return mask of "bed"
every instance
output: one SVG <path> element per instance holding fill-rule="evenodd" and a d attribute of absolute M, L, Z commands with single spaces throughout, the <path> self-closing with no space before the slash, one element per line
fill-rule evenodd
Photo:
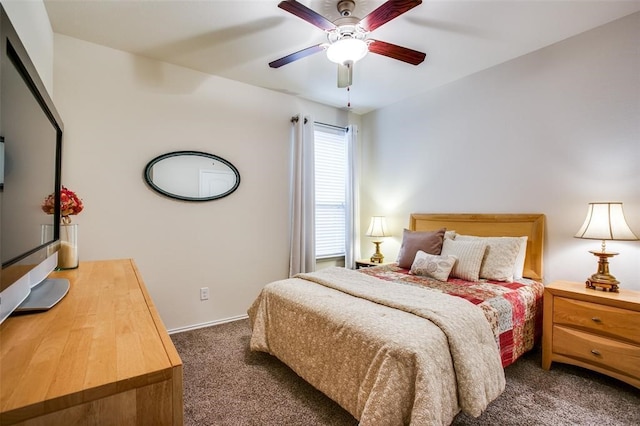
<path fill-rule="evenodd" d="M 504 368 L 534 346 L 540 336 L 542 307 L 542 257 L 544 230 L 544 214 L 411 214 L 397 263 L 354 271 L 343 268 L 328 268 L 267 284 L 248 311 L 252 329 L 250 349 L 269 353 L 280 359 L 304 379 L 351 413 L 362 425 L 449 424 L 460 410 L 477 418 L 505 388 Z M 500 253 L 500 243 L 509 248 L 509 261 L 518 247 L 516 273 L 495 267 L 489 253 Z M 478 278 L 468 280 L 466 264 L 471 257 L 466 251 L 479 253 L 481 265 L 475 262 L 469 270 L 478 271 Z M 441 238 L 441 245 L 415 251 L 411 241 L 427 241 Z M 430 269 L 434 262 L 420 263 L 424 258 L 437 259 L 438 271 Z M 441 272 L 450 266 L 450 272 L 443 281 Z M 499 277 L 502 281 L 484 278 L 479 275 Z"/>

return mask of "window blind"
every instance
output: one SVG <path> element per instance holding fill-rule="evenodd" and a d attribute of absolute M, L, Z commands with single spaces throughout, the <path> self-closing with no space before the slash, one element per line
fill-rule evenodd
<path fill-rule="evenodd" d="M 315 146 L 315 217 L 316 257 L 322 258 L 345 256 L 346 214 L 347 144 L 346 137 L 346 130 L 322 125 L 316 123 L 314 128 Z"/>

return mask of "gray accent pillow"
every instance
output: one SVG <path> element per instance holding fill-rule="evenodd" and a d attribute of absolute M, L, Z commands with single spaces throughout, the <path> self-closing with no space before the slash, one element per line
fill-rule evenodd
<path fill-rule="evenodd" d="M 410 269 L 418 251 L 419 250 L 432 255 L 440 255 L 446 229 L 443 228 L 436 231 L 411 231 L 404 228 L 402 244 L 398 256 L 398 266 L 406 269 Z"/>

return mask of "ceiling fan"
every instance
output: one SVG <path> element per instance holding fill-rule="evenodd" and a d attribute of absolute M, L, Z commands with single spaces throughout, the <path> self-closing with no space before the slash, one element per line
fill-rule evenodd
<path fill-rule="evenodd" d="M 350 86 L 352 82 L 353 64 L 364 57 L 369 52 L 374 53 L 415 65 L 422 63 L 426 57 L 425 53 L 382 41 L 368 38 L 369 34 L 377 28 L 400 15 L 421 4 L 423 0 L 389 0 L 361 19 L 351 15 L 356 5 L 354 0 L 339 0 L 336 7 L 341 17 L 333 22 L 309 8 L 295 0 L 284 0 L 279 3 L 278 7 L 300 18 L 325 31 L 328 42 L 309 47 L 283 57 L 269 63 L 270 67 L 277 68 L 316 53 L 326 50 L 328 59 L 338 64 L 338 87 L 342 88 Z"/>

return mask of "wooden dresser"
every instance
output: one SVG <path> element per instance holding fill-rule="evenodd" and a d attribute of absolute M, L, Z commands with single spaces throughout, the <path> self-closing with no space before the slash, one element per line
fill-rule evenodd
<path fill-rule="evenodd" d="M 553 361 L 571 364 L 590 369 L 611 376 L 640 388 L 640 292 L 623 289 L 618 293 L 607 292 L 585 288 L 585 284 L 562 281 L 557 281 L 545 286 L 542 367 L 548 371 Z"/>
<path fill-rule="evenodd" d="M 183 418 L 182 362 L 148 294 L 140 274 L 132 260 L 82 262 L 78 269 L 53 273 L 52 277 L 69 278 L 71 287 L 65 298 L 47 312 L 9 317 L 0 326 L 0 424 L 45 425 L 89 424 L 96 425 L 182 425 Z"/>

